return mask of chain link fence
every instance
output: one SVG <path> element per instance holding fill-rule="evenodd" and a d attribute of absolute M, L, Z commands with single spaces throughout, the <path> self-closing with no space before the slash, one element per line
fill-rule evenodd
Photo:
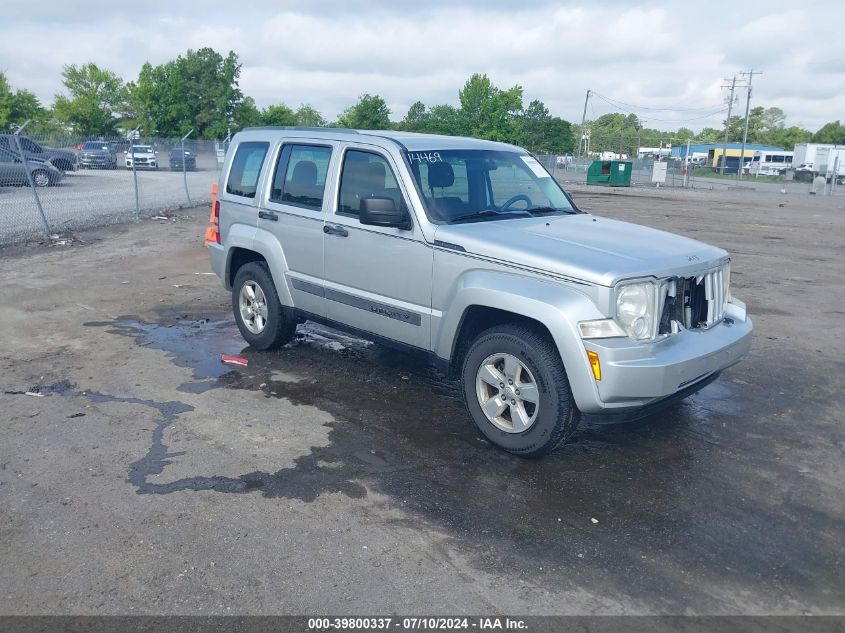
<path fill-rule="evenodd" d="M 666 165 L 666 178 L 659 186 L 666 187 L 717 190 L 755 190 L 765 192 L 777 192 L 800 195 L 845 196 L 845 185 L 840 178 L 823 178 L 814 180 L 802 177 L 789 170 L 776 176 L 742 174 L 738 180 L 736 172 L 721 174 L 717 168 L 695 165 L 687 167 L 682 160 L 669 159 L 663 161 Z M 577 158 L 569 156 L 545 155 L 535 156 L 564 187 L 568 184 L 586 184 L 588 167 L 598 158 Z M 655 160 L 634 158 L 625 160 L 632 163 L 631 187 L 656 187 L 653 177 Z"/>
<path fill-rule="evenodd" d="M 66 234 L 75 230 L 162 214 L 210 201 L 211 184 L 216 182 L 225 148 L 224 142 L 139 137 L 132 141 L 120 138 L 81 138 L 57 135 L 19 136 L 0 134 L 0 244 L 4 244 Z"/>
<path fill-rule="evenodd" d="M 164 214 L 195 205 L 209 203 L 211 185 L 216 182 L 226 147 L 224 142 L 186 139 L 142 138 L 131 141 L 121 138 L 84 138 L 56 135 L 18 136 L 0 133 L 0 245 L 64 234 L 80 229 Z M 721 174 L 709 167 L 690 167 L 687 174 L 682 160 L 668 160 L 664 187 L 711 189 L 748 189 L 785 193 L 845 196 L 845 185 L 803 181 L 791 178 L 791 174 L 757 177 L 744 175 L 738 182 L 735 175 Z M 537 157 L 562 185 L 586 184 L 587 170 L 594 158 L 542 154 Z M 632 158 L 632 187 L 653 187 L 654 160 Z"/>

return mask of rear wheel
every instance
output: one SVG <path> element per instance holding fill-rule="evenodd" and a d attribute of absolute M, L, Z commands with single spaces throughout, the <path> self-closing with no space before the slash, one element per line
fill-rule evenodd
<path fill-rule="evenodd" d="M 296 323 L 288 318 L 282 308 L 269 270 L 265 262 L 249 262 L 238 270 L 232 289 L 232 302 L 235 319 L 243 338 L 254 348 L 260 350 L 277 349 L 292 339 L 296 328 Z"/>
<path fill-rule="evenodd" d="M 581 414 L 574 403 L 564 367 L 556 348 L 546 337 L 527 327 L 512 325 L 504 325 L 482 332 L 470 346 L 464 361 L 462 372 L 463 391 L 466 405 L 477 427 L 490 442 L 511 453 L 525 457 L 541 456 L 555 450 L 567 441 L 576 429 Z"/>

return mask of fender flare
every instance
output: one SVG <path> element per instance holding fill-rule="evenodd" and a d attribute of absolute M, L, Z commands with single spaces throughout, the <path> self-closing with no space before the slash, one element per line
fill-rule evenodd
<path fill-rule="evenodd" d="M 233 249 L 240 248 L 257 253 L 263 257 L 267 263 L 280 301 L 283 306 L 293 307 L 293 302 L 287 278 L 288 265 L 279 241 L 271 232 L 243 224 L 236 224 L 231 226 L 226 236 L 227 251 L 226 272 L 227 287 L 231 272 L 231 264 Z"/>
<path fill-rule="evenodd" d="M 480 306 L 507 311 L 539 322 L 548 329 L 564 365 L 576 403 L 582 409 L 593 409 L 599 396 L 584 346 L 578 328 L 578 321 L 605 318 L 585 291 L 559 281 L 538 279 L 517 274 L 484 270 L 475 270 L 462 275 L 457 281 L 445 303 L 449 308 L 443 315 L 436 333 L 432 331 L 432 342 L 436 357 L 452 360 L 465 315 L 471 307 Z"/>

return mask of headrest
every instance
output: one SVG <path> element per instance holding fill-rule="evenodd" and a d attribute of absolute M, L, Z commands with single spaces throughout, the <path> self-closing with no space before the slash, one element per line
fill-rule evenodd
<path fill-rule="evenodd" d="M 454 171 L 450 164 L 443 162 L 428 163 L 428 183 L 429 187 L 451 187 L 454 183 Z"/>
<path fill-rule="evenodd" d="M 295 165 L 291 179 L 291 183 L 306 185 L 316 185 L 317 181 L 318 172 L 316 164 L 311 161 L 300 161 Z"/>
<path fill-rule="evenodd" d="M 368 186 L 372 188 L 374 191 L 385 188 L 386 176 L 385 166 L 380 162 L 371 162 L 367 164 L 365 173 L 365 180 Z"/>

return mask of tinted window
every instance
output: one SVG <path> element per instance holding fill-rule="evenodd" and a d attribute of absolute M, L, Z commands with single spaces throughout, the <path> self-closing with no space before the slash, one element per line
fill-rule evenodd
<path fill-rule="evenodd" d="M 397 208 L 403 208 L 404 204 L 397 181 L 390 166 L 383 157 L 369 152 L 350 150 L 345 154 L 341 178 L 338 208 L 338 213 L 358 217 L 361 200 L 365 198 L 392 198 Z"/>
<path fill-rule="evenodd" d="M 257 184 L 263 162 L 268 149 L 268 142 L 244 142 L 239 145 L 234 157 L 230 171 L 226 188 L 227 193 L 250 198 L 255 198 Z"/>
<path fill-rule="evenodd" d="M 301 145 L 285 145 L 279 157 L 271 193 L 271 201 L 317 210 L 322 208 L 327 173 L 332 151 L 330 147 Z"/>

